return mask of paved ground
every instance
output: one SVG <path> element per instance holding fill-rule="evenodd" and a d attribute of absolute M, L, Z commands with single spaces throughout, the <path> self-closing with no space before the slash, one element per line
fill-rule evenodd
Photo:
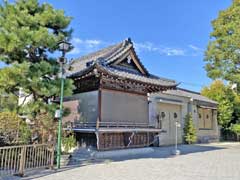
<path fill-rule="evenodd" d="M 164 180 L 234 180 L 240 180 L 240 143 L 219 143 L 221 144 L 199 145 L 194 145 L 190 146 L 182 145 L 180 148 L 183 154 L 176 157 L 171 156 L 170 152 L 174 147 L 154 148 L 155 152 L 150 154 L 138 156 L 134 156 L 123 158 L 117 158 L 110 160 L 105 160 L 98 164 L 86 165 L 86 166 L 70 168 L 61 172 L 57 172 L 53 174 L 47 175 L 42 174 L 42 177 L 34 178 L 40 180 L 71 180 L 75 179 L 94 180 L 155 180 L 159 179 Z M 26 179 L 32 179 L 32 177 L 26 177 Z"/>

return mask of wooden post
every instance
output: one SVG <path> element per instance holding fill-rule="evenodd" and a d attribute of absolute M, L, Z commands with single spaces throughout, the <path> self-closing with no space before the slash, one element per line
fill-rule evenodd
<path fill-rule="evenodd" d="M 97 150 L 101 149 L 100 148 L 99 142 L 100 144 L 99 139 L 99 132 L 97 131 L 95 132 L 97 143 Z"/>
<path fill-rule="evenodd" d="M 99 129 L 100 124 L 99 117 L 97 119 L 96 125 L 96 129 Z"/>
<path fill-rule="evenodd" d="M 25 163 L 26 155 L 26 146 L 22 146 L 21 151 L 20 163 L 19 170 L 19 176 L 21 176 L 21 178 L 24 174 Z"/>
<path fill-rule="evenodd" d="M 102 89 L 100 88 L 98 92 L 98 119 L 100 123 L 102 119 L 101 120 L 102 112 Z"/>
<path fill-rule="evenodd" d="M 50 165 L 50 169 L 53 170 L 54 168 L 54 145 L 52 145 L 51 150 L 51 157 L 50 162 L 51 160 Z"/>

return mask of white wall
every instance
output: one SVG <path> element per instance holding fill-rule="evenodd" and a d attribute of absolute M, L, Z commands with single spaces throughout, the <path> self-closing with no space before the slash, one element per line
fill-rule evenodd
<path fill-rule="evenodd" d="M 101 121 L 104 122 L 113 122 L 130 123 L 134 123 L 138 124 L 139 123 L 147 125 L 149 123 L 148 114 L 149 114 L 148 109 L 148 105 L 147 96 L 140 95 L 129 93 L 116 91 L 108 90 L 103 89 L 102 92 L 101 117 Z"/>
<path fill-rule="evenodd" d="M 98 115 L 98 91 L 89 91 L 91 92 L 87 92 L 76 94 L 75 94 L 72 96 L 68 97 L 64 97 L 64 101 L 63 104 L 64 108 L 69 108 L 70 110 L 70 114 L 67 116 L 63 117 L 63 122 L 75 122 L 90 123 L 94 123 L 97 121 Z"/>
<path fill-rule="evenodd" d="M 176 111 L 180 111 L 180 122 L 181 126 L 178 130 L 178 143 L 182 143 L 183 141 L 183 136 L 184 118 L 188 111 L 188 102 L 189 98 L 188 98 L 177 96 L 170 95 L 162 93 L 157 93 L 159 94 L 151 94 L 150 96 L 150 100 L 151 102 L 149 106 L 149 121 L 153 124 L 157 123 L 156 122 L 156 115 L 160 112 L 157 112 L 163 108 L 165 109 L 168 108 L 172 115 L 172 108 L 176 108 Z M 172 116 L 170 116 L 170 122 L 164 122 L 163 125 L 164 127 L 164 123 L 167 128 L 166 130 L 163 126 L 163 130 L 167 131 L 165 132 L 160 133 L 159 138 L 160 145 L 167 145 L 174 144 L 175 140 L 175 123 L 171 122 L 171 121 L 175 121 L 174 120 Z M 168 123 L 169 125 L 165 124 Z"/>
<path fill-rule="evenodd" d="M 169 103 L 181 104 L 181 125 L 180 132 L 181 140 L 178 140 L 178 142 L 182 142 L 184 133 L 183 131 L 184 125 L 184 118 L 188 112 L 192 114 L 194 124 L 196 128 L 198 140 L 200 142 L 204 142 L 204 140 L 212 139 L 213 140 L 218 140 L 219 136 L 217 121 L 217 114 L 215 113 L 213 117 L 213 128 L 211 129 L 207 129 L 203 130 L 198 128 L 198 114 L 197 103 L 195 100 L 191 100 L 191 97 L 184 97 L 172 95 L 161 93 L 157 93 L 155 94 L 151 94 L 150 97 L 151 102 L 149 106 L 149 120 L 151 124 L 157 123 L 156 122 L 156 115 L 158 112 L 157 108 L 159 103 L 161 103 L 161 97 L 162 99 L 162 103 L 166 102 Z M 159 134 L 159 138 L 165 138 L 165 140 L 169 139 L 169 137 Z M 164 141 L 163 139 L 161 140 Z M 164 143 L 167 144 L 169 143 Z"/>

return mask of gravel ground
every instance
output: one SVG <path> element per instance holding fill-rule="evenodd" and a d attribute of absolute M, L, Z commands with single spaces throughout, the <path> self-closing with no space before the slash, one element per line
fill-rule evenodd
<path fill-rule="evenodd" d="M 154 153 L 136 156 L 123 157 L 101 160 L 101 162 L 79 167 L 74 167 L 51 174 L 41 174 L 41 177 L 27 177 L 23 179 L 53 180 L 75 180 L 79 179 L 88 180 L 155 180 L 159 179 L 164 180 L 240 180 L 240 143 L 214 143 L 216 144 L 200 145 L 182 145 L 178 148 L 182 151 L 182 155 L 176 156 L 172 156 L 170 152 L 173 150 L 173 147 L 154 148 Z"/>

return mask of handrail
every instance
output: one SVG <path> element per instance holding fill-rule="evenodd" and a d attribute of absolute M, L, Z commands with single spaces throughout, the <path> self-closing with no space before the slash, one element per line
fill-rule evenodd
<path fill-rule="evenodd" d="M 31 145 L 26 145 L 12 146 L 0 147 L 0 177 L 3 176 L 11 174 L 17 174 L 21 176 L 25 173 L 26 170 L 31 169 L 35 169 L 39 168 L 48 167 L 53 168 L 54 158 L 54 147 L 53 145 L 43 144 L 35 144 Z"/>
<path fill-rule="evenodd" d="M 112 122 L 102 121 L 100 122 L 99 123 L 99 127 L 127 127 L 125 128 L 130 127 L 140 127 L 149 128 L 153 128 L 156 127 L 147 123 L 143 123 L 127 122 Z M 76 123 L 71 123 L 70 128 L 81 127 L 96 127 L 96 122 L 80 122 Z"/>

